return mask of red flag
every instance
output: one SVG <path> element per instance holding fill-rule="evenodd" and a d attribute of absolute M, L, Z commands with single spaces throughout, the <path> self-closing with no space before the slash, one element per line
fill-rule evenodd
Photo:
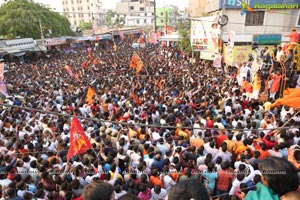
<path fill-rule="evenodd" d="M 88 62 L 86 61 L 81 64 L 81 65 L 83 69 L 85 69 L 87 65 Z"/>
<path fill-rule="evenodd" d="M 82 153 L 86 152 L 87 150 L 92 148 L 92 146 L 83 129 L 78 119 L 74 117 L 72 120 L 70 132 L 70 145 L 69 150 L 67 156 L 68 161 L 72 156 Z"/>

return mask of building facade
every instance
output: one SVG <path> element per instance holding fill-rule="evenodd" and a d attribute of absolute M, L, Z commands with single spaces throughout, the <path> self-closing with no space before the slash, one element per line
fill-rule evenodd
<path fill-rule="evenodd" d="M 298 8 L 300 5 L 300 0 L 290 0 L 289 3 L 284 3 L 283 5 L 284 0 L 276 0 L 272 1 L 272 4 L 267 4 L 262 0 L 203 0 L 206 4 L 205 8 L 203 9 L 203 13 L 207 13 L 209 15 L 222 15 L 222 13 L 228 16 L 228 23 L 222 27 L 223 36 L 221 37 L 227 40 L 227 33 L 232 31 L 235 32 L 237 39 L 241 39 L 242 35 L 245 35 L 249 38 L 254 35 L 261 34 L 280 34 L 289 33 L 292 28 L 296 28 L 299 33 L 300 29 L 300 11 Z M 243 2 L 253 10 L 242 9 Z"/>
<path fill-rule="evenodd" d="M 190 0 L 189 3 L 189 8 L 188 10 L 190 17 L 199 17 L 203 16 L 205 7 L 208 6 L 207 3 L 211 3 L 212 2 L 208 2 L 205 0 Z"/>
<path fill-rule="evenodd" d="M 166 7 L 158 8 L 156 10 L 156 23 L 157 27 L 165 27 L 169 26 L 173 27 L 176 26 L 178 19 L 179 21 L 177 14 L 178 16 L 178 10 L 176 6 L 164 6 Z"/>
<path fill-rule="evenodd" d="M 119 18 L 123 18 L 125 22 L 124 26 L 142 26 L 140 27 L 153 26 L 154 24 L 154 0 L 122 0 L 116 4 L 116 12 Z"/>
<path fill-rule="evenodd" d="M 63 11 L 65 15 L 69 20 L 73 29 L 79 27 L 80 22 L 92 22 L 93 24 L 93 28 L 95 28 L 103 25 L 104 23 L 104 18 L 102 2 L 99 0 L 62 0 L 62 3 Z"/>

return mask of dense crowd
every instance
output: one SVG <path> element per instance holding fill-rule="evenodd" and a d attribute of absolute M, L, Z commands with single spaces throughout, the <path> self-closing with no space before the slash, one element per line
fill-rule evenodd
<path fill-rule="evenodd" d="M 197 60 L 190 62 L 190 57 L 173 47 L 161 47 L 149 45 L 141 49 L 132 49 L 130 39 L 116 40 L 117 50 L 109 40 L 98 47 L 92 46 L 92 60 L 87 48 L 73 49 L 67 53 L 52 50 L 47 57 L 26 58 L 24 63 L 6 62 L 5 80 L 9 95 L 1 109 L 0 120 L 0 169 L 1 199 L 15 200 L 24 199 L 75 200 L 79 199 L 90 200 L 129 199 L 149 200 L 180 199 L 275 199 L 300 199 L 298 172 L 300 168 L 298 161 L 300 154 L 300 133 L 299 129 L 300 117 L 298 110 L 282 106 L 273 108 L 267 111 L 264 105 L 268 102 L 272 102 L 279 96 L 281 75 L 281 70 L 270 70 L 267 98 L 260 98 L 264 92 L 260 86 L 264 80 L 259 71 L 253 75 L 253 82 L 248 74 L 251 69 L 248 62 L 235 66 L 229 66 L 225 64 L 220 68 L 214 67 L 209 61 Z M 75 155 L 67 162 L 67 155 L 70 142 L 70 130 L 72 115 L 77 116 L 93 148 L 81 154 Z M 144 62 L 143 70 L 138 74 L 129 66 L 134 50 Z M 86 94 L 89 86 L 95 89 L 96 94 L 91 105 L 87 102 Z M 66 65 L 70 66 L 74 74 L 78 74 L 78 79 L 71 76 L 65 69 Z M 275 62 L 282 58 L 274 55 Z M 288 54 L 285 59 L 290 59 Z"/>

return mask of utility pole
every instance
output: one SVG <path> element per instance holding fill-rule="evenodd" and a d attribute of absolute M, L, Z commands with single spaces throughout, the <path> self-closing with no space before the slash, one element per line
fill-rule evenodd
<path fill-rule="evenodd" d="M 166 9 L 165 14 L 165 20 L 166 34 L 167 34 L 168 18 L 168 11 Z"/>
<path fill-rule="evenodd" d="M 218 43 L 219 49 L 218 53 L 221 53 L 222 51 L 222 47 L 220 47 L 220 41 L 222 40 L 222 36 L 224 32 L 224 28 L 222 25 L 220 32 L 220 34 L 218 38 Z M 222 15 L 222 16 L 226 14 L 225 13 L 226 2 L 227 1 L 223 0 Z"/>
<path fill-rule="evenodd" d="M 43 32 L 42 24 L 40 19 L 39 18 L 39 23 L 41 34 L 41 38 L 43 46 L 45 46 L 45 40 Z"/>
<path fill-rule="evenodd" d="M 156 19 L 156 0 L 154 0 L 154 30 L 155 34 L 157 30 Z"/>

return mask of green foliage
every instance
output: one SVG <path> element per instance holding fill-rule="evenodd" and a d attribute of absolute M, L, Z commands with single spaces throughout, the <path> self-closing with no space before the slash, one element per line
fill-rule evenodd
<path fill-rule="evenodd" d="M 111 11 L 113 10 L 108 10 L 108 12 L 106 14 L 105 20 L 106 26 L 111 27 L 112 25 L 112 19 L 116 13 L 117 12 Z"/>
<path fill-rule="evenodd" d="M 91 30 L 92 28 L 92 22 L 81 22 L 79 26 L 82 31 L 87 30 Z"/>
<path fill-rule="evenodd" d="M 178 30 L 179 34 L 184 38 L 180 41 L 179 46 L 179 48 L 186 53 L 189 53 L 189 55 L 192 51 L 190 40 L 190 31 L 191 25 L 190 21 L 186 21 L 188 22 L 180 22 L 178 25 Z"/>
<path fill-rule="evenodd" d="M 122 17 L 117 16 L 117 19 L 116 17 L 114 25 L 118 27 L 122 27 L 125 23 L 125 19 Z"/>
<path fill-rule="evenodd" d="M 10 0 L 1 5 L 0 10 L 0 34 L 7 38 L 26 37 L 37 39 L 41 38 L 40 21 L 44 31 L 51 30 L 52 32 L 52 36 L 54 37 L 66 35 L 72 35 L 72 32 L 70 28 L 70 23 L 67 18 L 63 16 L 58 13 L 51 10 L 45 6 L 41 4 L 35 3 L 31 0 Z"/>

